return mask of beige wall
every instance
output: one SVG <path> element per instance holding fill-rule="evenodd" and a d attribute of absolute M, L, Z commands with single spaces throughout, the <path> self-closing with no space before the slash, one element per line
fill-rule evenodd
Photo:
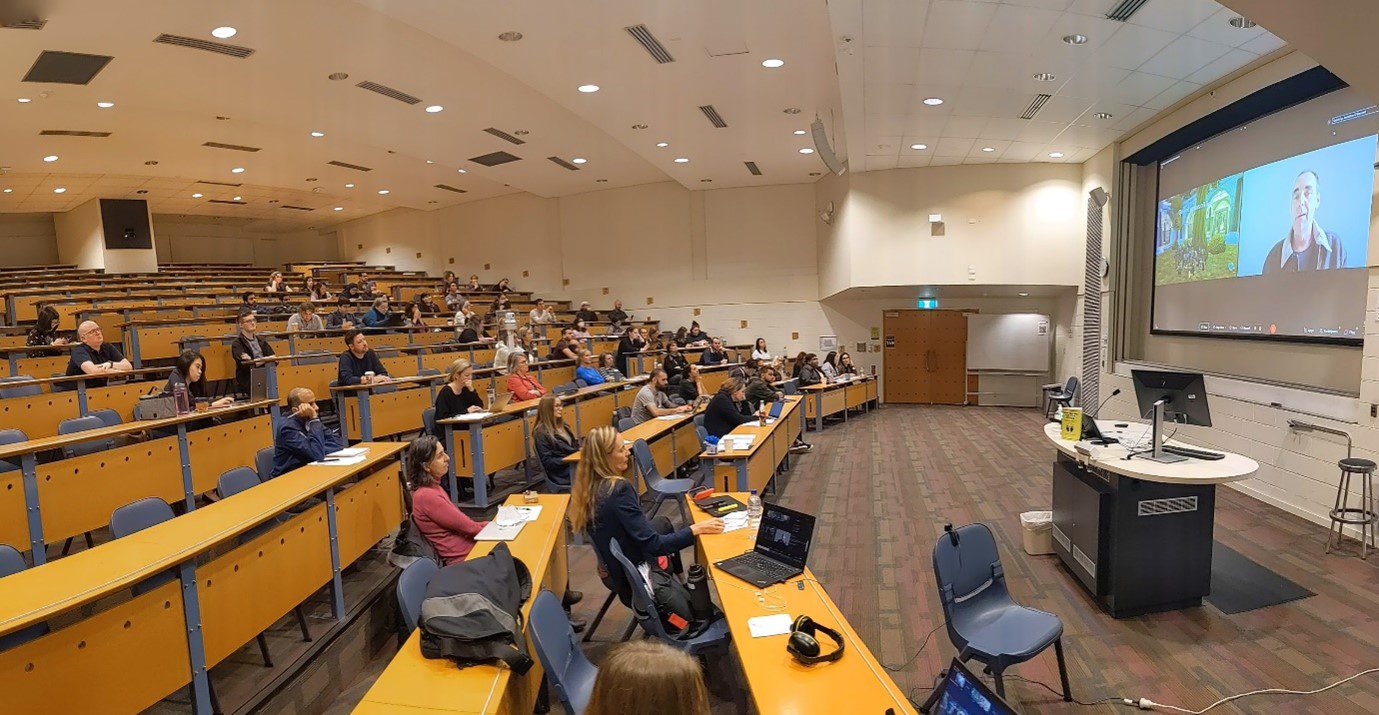
<path fill-rule="evenodd" d="M 56 244 L 59 263 L 72 264 L 84 269 L 105 269 L 105 264 L 103 232 L 98 200 L 91 200 L 71 210 L 53 215 L 56 237 Z"/>
<path fill-rule="evenodd" d="M 280 234 L 250 233 L 238 222 L 205 217 L 154 215 L 155 241 L 160 259 L 163 263 L 192 263 L 196 262 L 243 263 L 269 267 L 296 260 L 336 260 L 339 251 L 338 242 L 334 232 L 304 231 Z"/>
<path fill-rule="evenodd" d="M 0 253 L 0 266 L 28 266 L 58 263 L 58 256 L 53 216 L 49 213 L 25 213 L 23 214 L 0 214 L 0 246 L 4 246 Z"/>

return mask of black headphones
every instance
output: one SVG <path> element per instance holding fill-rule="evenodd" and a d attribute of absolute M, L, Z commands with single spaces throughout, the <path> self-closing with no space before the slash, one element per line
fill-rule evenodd
<path fill-rule="evenodd" d="M 809 616 L 801 615 L 794 620 L 786 649 L 797 662 L 807 665 L 836 661 L 842 657 L 846 643 L 840 633 L 833 629 L 816 623 Z M 822 654 L 816 634 L 820 632 L 828 636 L 837 645 L 832 651 Z"/>

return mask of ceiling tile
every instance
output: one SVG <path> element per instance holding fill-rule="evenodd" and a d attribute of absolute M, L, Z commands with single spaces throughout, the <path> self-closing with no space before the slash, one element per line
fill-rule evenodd
<path fill-rule="evenodd" d="M 1125 131 L 1131 130 L 1156 116 L 1159 110 L 1141 107 L 1128 114 L 1116 116 L 1114 119 L 1115 123 L 1114 127 L 1118 130 Z"/>
<path fill-rule="evenodd" d="M 953 0 L 934 0 L 931 4 L 924 32 L 923 45 L 930 48 L 975 49 L 982 43 L 986 29 L 999 6 L 994 4 Z"/>
<path fill-rule="evenodd" d="M 867 84 L 864 88 L 864 106 L 868 115 L 899 115 L 907 113 L 910 109 L 913 93 L 913 85 L 879 84 Z"/>
<path fill-rule="evenodd" d="M 1052 143 L 1065 147 L 1101 149 L 1115 140 L 1121 135 L 1117 129 L 1099 128 L 1076 125 L 1069 125 Z"/>
<path fill-rule="evenodd" d="M 1175 79 L 1139 72 L 1131 72 L 1119 84 L 1106 94 L 1104 98 L 1124 104 L 1143 106 L 1151 99 L 1175 84 Z"/>
<path fill-rule="evenodd" d="M 1261 55 L 1267 54 L 1284 47 L 1286 44 L 1283 40 L 1271 34 L 1266 33 L 1241 45 L 1241 49 Z"/>
<path fill-rule="evenodd" d="M 1185 79 L 1224 55 L 1231 49 L 1226 46 L 1187 36 L 1183 36 L 1171 43 L 1154 57 L 1139 67 L 1139 71 L 1180 79 Z"/>
<path fill-rule="evenodd" d="M 1068 9 L 1073 0 L 1003 0 L 1006 4 L 1011 5 L 1034 7 L 1061 12 Z"/>
<path fill-rule="evenodd" d="M 1238 47 L 1249 41 L 1266 34 L 1267 30 L 1257 25 L 1251 28 L 1238 28 L 1230 24 L 1230 20 L 1240 16 L 1236 12 L 1227 8 L 1223 8 L 1190 30 L 1187 34 L 1193 37 L 1214 42 L 1232 47 Z"/>
<path fill-rule="evenodd" d="M 916 80 L 919 64 L 920 50 L 912 47 L 870 47 L 866 49 L 863 62 L 865 81 L 870 84 L 913 84 Z"/>
<path fill-rule="evenodd" d="M 922 48 L 919 53 L 918 65 L 914 73 L 914 82 L 918 84 L 943 84 L 952 83 L 955 79 L 967 76 L 976 52 L 972 50 L 958 50 Z"/>
<path fill-rule="evenodd" d="M 1131 24 L 1124 24 L 1116 32 L 1100 49 L 1099 58 L 1112 66 L 1127 69 L 1136 69 L 1161 51 L 1177 38 L 1176 34 Z"/>
<path fill-rule="evenodd" d="M 1104 44 L 1121 27 L 1121 23 L 1109 20 L 1102 16 L 1093 16 L 1069 12 L 1062 15 L 1047 32 L 1044 38 L 1044 44 L 1051 46 L 1061 46 L 1073 53 L 1077 53 L 1084 57 L 1093 53 Z M 1082 45 L 1074 46 L 1063 42 L 1062 37 L 1078 34 L 1087 37 L 1087 42 Z"/>
<path fill-rule="evenodd" d="M 863 25 L 866 47 L 891 46 L 918 47 L 922 41 L 926 15 L 929 8 L 928 0 L 866 0 L 862 3 L 863 13 Z"/>
<path fill-rule="evenodd" d="M 938 136 L 947 122 L 949 114 L 930 114 L 922 113 L 913 116 L 903 125 L 903 129 L 900 133 L 907 136 L 913 135 Z"/>
<path fill-rule="evenodd" d="M 1060 16 L 1059 12 L 1032 7 L 1026 7 L 1010 5 L 999 5 L 986 30 L 979 48 L 988 51 L 1027 53 L 1036 50 L 1045 40 L 1045 36 Z"/>
<path fill-rule="evenodd" d="M 1004 161 L 1012 160 L 1021 161 L 1031 161 L 1044 155 L 1045 143 L 1023 142 L 1016 141 L 1009 144 L 1001 158 Z"/>
<path fill-rule="evenodd" d="M 1185 33 L 1220 10 L 1221 6 L 1209 0 L 1150 0 L 1129 19 L 1129 24 L 1180 34 Z"/>
<path fill-rule="evenodd" d="M 1178 82 L 1144 104 L 1148 108 L 1159 110 L 1167 109 L 1199 89 L 1200 85 L 1185 81 Z"/>
<path fill-rule="evenodd" d="M 963 164 L 992 164 L 997 163 L 999 156 L 994 153 L 991 154 L 971 155 L 963 159 Z"/>
<path fill-rule="evenodd" d="M 907 114 L 902 113 L 894 114 L 877 114 L 867 113 L 866 118 L 866 136 L 893 136 L 907 133 L 907 128 L 913 119 Z M 937 122 L 937 128 L 941 129 L 943 121 Z"/>
<path fill-rule="evenodd" d="M 912 154 L 923 154 L 930 152 L 937 139 L 934 137 L 926 135 L 914 135 L 902 138 L 900 153 L 902 156 Z M 918 150 L 909 148 L 916 144 L 924 145 L 928 148 Z"/>
<path fill-rule="evenodd" d="M 870 171 L 886 170 L 896 168 L 897 160 L 896 156 L 868 156 L 865 161 L 866 169 Z"/>
<path fill-rule="evenodd" d="M 902 139 L 898 136 L 892 136 L 890 137 L 884 137 L 868 144 L 866 150 L 868 155 L 895 155 Z"/>
<path fill-rule="evenodd" d="M 1104 18 L 1110 10 L 1118 4 L 1120 0 L 1074 0 L 1067 9 L 1070 12 Z"/>
<path fill-rule="evenodd" d="M 974 139 L 980 135 L 988 119 L 982 116 L 952 116 L 946 123 L 942 133 L 943 138 L 961 138 Z"/>
<path fill-rule="evenodd" d="M 974 142 L 973 138 L 941 138 L 933 150 L 935 157 L 964 157 L 969 153 Z"/>
<path fill-rule="evenodd" d="M 1232 49 L 1220 58 L 1208 64 L 1186 78 L 1189 81 L 1199 84 L 1208 84 L 1224 77 L 1257 59 L 1258 55 L 1239 49 Z"/>
<path fill-rule="evenodd" d="M 929 166 L 933 156 L 926 154 L 913 154 L 911 155 L 903 155 L 898 159 L 897 168 L 919 168 Z"/>
<path fill-rule="evenodd" d="M 965 156 L 936 156 L 931 159 L 929 166 L 947 166 L 958 165 L 963 163 Z"/>
<path fill-rule="evenodd" d="M 970 86 L 963 90 L 953 102 L 952 114 L 956 115 L 1011 118 L 1018 117 L 1028 105 L 1034 95 L 1017 91 Z"/>
<path fill-rule="evenodd" d="M 1046 143 L 1052 140 L 1066 128 L 1067 124 L 1035 120 L 1030 120 L 1017 139 L 1026 142 Z"/>
<path fill-rule="evenodd" d="M 1016 140 L 1027 125 L 1029 120 L 1018 119 L 995 118 L 988 120 L 979 138 L 1002 140 Z"/>
<path fill-rule="evenodd" d="M 1093 100 L 1070 97 L 1054 97 L 1049 99 L 1035 116 L 1036 119 L 1043 121 L 1069 123 L 1079 118 L 1092 104 Z"/>

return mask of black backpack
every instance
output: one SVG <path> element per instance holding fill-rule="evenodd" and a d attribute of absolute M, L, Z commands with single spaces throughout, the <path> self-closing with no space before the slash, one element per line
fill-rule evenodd
<path fill-rule="evenodd" d="M 421 652 L 426 658 L 452 660 L 459 667 L 503 661 L 514 673 L 525 674 L 534 662 L 527 652 L 520 607 L 531 596 L 532 582 L 527 566 L 513 557 L 505 543 L 499 543 L 489 555 L 445 566 L 431 580 L 421 607 Z"/>

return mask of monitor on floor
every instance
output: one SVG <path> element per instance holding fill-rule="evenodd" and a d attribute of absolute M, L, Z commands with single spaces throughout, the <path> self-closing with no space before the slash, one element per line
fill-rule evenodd
<path fill-rule="evenodd" d="M 938 715 L 1016 715 L 1016 711 L 992 691 L 956 658 L 951 663 L 944 678 L 938 686 L 938 698 L 933 708 L 929 712 Z"/>

